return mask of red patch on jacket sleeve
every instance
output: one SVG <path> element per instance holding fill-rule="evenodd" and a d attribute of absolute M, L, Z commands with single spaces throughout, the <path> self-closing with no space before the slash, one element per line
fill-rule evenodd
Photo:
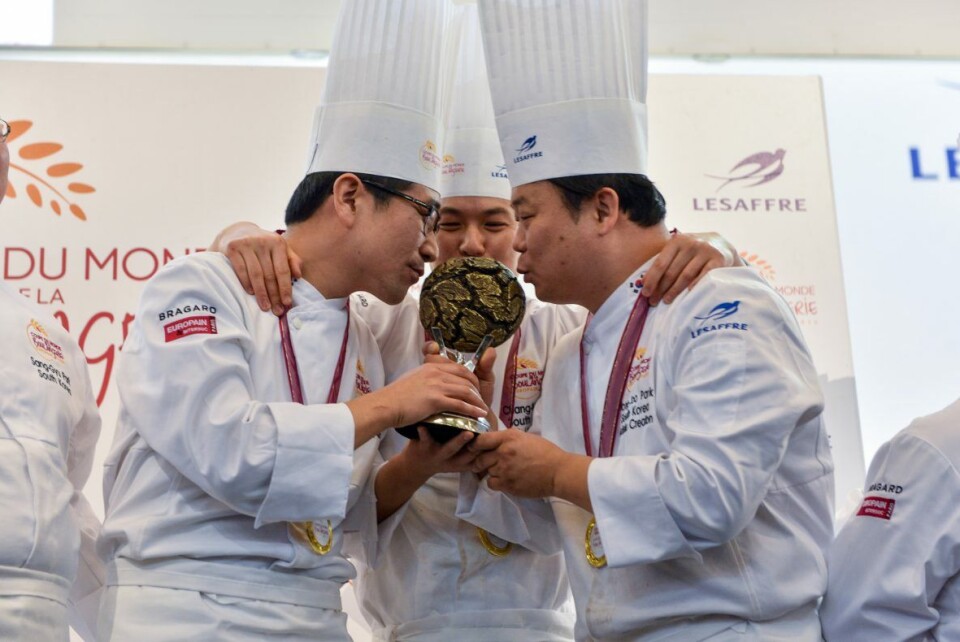
<path fill-rule="evenodd" d="M 187 336 L 198 334 L 217 334 L 217 325 L 215 316 L 194 316 L 176 320 L 164 325 L 164 330 L 165 342 L 168 343 Z"/>
<path fill-rule="evenodd" d="M 892 518 L 895 505 L 895 500 L 876 496 L 866 496 L 856 516 L 865 516 L 888 520 Z"/>

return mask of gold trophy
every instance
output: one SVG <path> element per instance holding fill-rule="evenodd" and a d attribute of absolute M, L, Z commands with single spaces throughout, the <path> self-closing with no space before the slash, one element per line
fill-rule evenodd
<path fill-rule="evenodd" d="M 451 258 L 432 272 L 425 281 L 420 296 L 420 319 L 423 326 L 439 345 L 441 354 L 473 371 L 485 349 L 501 345 L 517 330 L 523 318 L 525 309 L 525 295 L 516 275 L 503 264 L 493 259 L 482 257 Z M 490 431 L 489 422 L 484 418 L 476 418 L 453 413 L 438 413 L 414 425 L 397 428 L 404 437 L 418 439 L 417 427 L 424 424 L 434 440 L 444 443 L 464 430 L 479 434 Z"/>

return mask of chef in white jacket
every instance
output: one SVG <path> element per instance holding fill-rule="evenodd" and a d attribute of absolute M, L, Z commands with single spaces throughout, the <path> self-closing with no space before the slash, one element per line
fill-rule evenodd
<path fill-rule="evenodd" d="M 868 471 L 861 506 L 840 531 L 830 549 L 828 590 L 820 610 L 824 636 L 829 641 L 860 642 L 879 640 L 960 640 L 960 561 L 955 553 L 960 543 L 960 515 L 955 508 L 960 491 L 960 399 L 939 412 L 917 419 L 878 450 Z"/>
<path fill-rule="evenodd" d="M 455 517 L 460 470 L 465 470 L 474 458 L 455 441 L 441 447 L 425 436 L 413 443 L 395 433 L 386 433 L 380 445 L 381 459 L 389 461 L 370 476 L 381 521 L 377 540 L 355 549 L 361 562 L 356 587 L 362 609 L 377 640 L 539 641 L 573 639 L 573 618 L 558 537 L 548 507 L 536 502 L 548 523 L 541 538 L 523 536 L 526 546 L 515 545 Z M 439 262 L 458 256 L 489 256 L 515 270 L 518 255 L 512 248 L 517 223 L 510 202 L 510 188 L 496 131 L 485 70 L 476 5 L 457 7 L 445 64 L 451 77 L 444 112 L 445 128 L 440 229 L 438 233 Z M 580 306 L 553 306 L 528 295 L 526 315 L 517 334 L 496 350 L 491 407 L 497 411 L 501 426 L 529 429 L 549 355 L 558 338 L 581 323 L 585 312 Z M 418 287 L 413 287 L 401 304 L 392 307 L 367 294 L 354 295 L 352 306 L 371 327 L 381 350 L 387 383 L 423 363 L 424 333 L 418 314 Z M 288 253 L 276 235 L 263 233 L 250 224 L 239 224 L 223 232 L 210 249 L 225 251 L 246 281 L 254 264 L 260 275 L 274 266 L 258 257 L 273 254 L 285 269 Z M 736 253 L 724 245 L 727 254 L 685 236 L 672 242 L 673 273 L 682 274 L 685 266 L 695 268 L 689 282 L 704 268 L 719 265 Z M 277 295 L 284 284 L 276 283 L 272 291 Z"/>
<path fill-rule="evenodd" d="M 83 597 L 96 592 L 102 572 L 94 548 L 100 524 L 82 493 L 91 469 L 100 422 L 83 352 L 57 321 L 26 300 L 14 287 L 0 282 L 0 332 L 4 354 L 0 369 L 0 568 L 0 640 L 16 642 L 67 641 L 69 619 L 86 640 L 94 639 L 86 621 L 81 617 Z M 6 192 L 9 157 L 5 139 L 8 125 L 0 120 L 0 201 Z"/>
<path fill-rule="evenodd" d="M 424 430 L 413 443 L 392 430 L 381 440 L 380 451 L 386 462 L 372 478 L 380 521 L 376 553 L 362 556 L 356 588 L 359 603 L 378 640 L 539 642 L 572 640 L 573 609 L 557 539 L 547 555 L 502 540 L 455 517 L 460 470 L 467 470 L 474 456 L 457 457 L 456 452 L 471 437 L 468 433 L 444 448 L 432 442 Z M 446 62 L 452 77 L 446 103 L 441 217 L 438 235 L 439 262 L 455 256 L 491 256 L 515 270 L 517 257 L 511 246 L 516 224 L 509 202 L 510 188 L 503 166 L 485 74 L 476 6 L 458 6 Z M 548 356 L 559 336 L 580 324 L 583 310 L 544 304 L 531 297 L 522 325 L 512 338 L 497 348 L 493 369 L 498 374 L 491 405 L 501 422 L 528 429 Z M 412 289 L 400 306 L 392 307 L 369 298 L 356 306 L 380 338 L 388 381 L 423 363 L 424 331 L 419 321 L 417 289 Z"/>
<path fill-rule="evenodd" d="M 545 641 L 573 639 L 573 617 L 558 536 L 547 506 L 534 502 L 548 523 L 541 538 L 524 536 L 525 546 L 516 545 L 455 517 L 460 474 L 474 458 L 455 441 L 440 447 L 425 434 L 414 443 L 395 433 L 386 433 L 380 445 L 381 458 L 388 461 L 371 478 L 379 519 L 378 540 L 358 546 L 359 576 L 355 584 L 361 607 L 377 640 Z M 489 256 L 515 270 L 518 254 L 511 248 L 517 224 L 510 202 L 510 189 L 497 136 L 484 65 L 476 6 L 458 6 L 445 61 L 451 77 L 444 115 L 446 127 L 438 261 L 458 256 Z M 585 312 L 578 306 L 553 306 L 530 296 L 523 323 L 512 339 L 496 349 L 491 407 L 496 409 L 501 426 L 529 429 L 548 357 L 558 338 L 581 323 Z M 352 306 L 372 328 L 382 353 L 387 383 L 423 363 L 424 332 L 418 316 L 418 287 L 414 287 L 399 306 L 389 306 L 367 294 L 353 296 Z M 247 224 L 225 231 L 211 249 L 225 250 L 235 265 L 270 270 L 271 262 L 260 263 L 258 257 L 274 252 L 282 264 L 288 260 L 275 235 L 260 235 Z M 685 266 L 695 268 L 688 282 L 705 266 L 721 265 L 727 257 L 705 243 L 679 237 L 670 246 L 678 264 L 668 266 L 681 275 Z M 249 246 L 252 240 L 263 243 L 255 249 Z M 246 252 L 236 250 L 247 242 Z"/>
<path fill-rule="evenodd" d="M 104 486 L 108 509 L 100 548 L 110 562 L 99 630 L 103 640 L 347 640 L 346 618 L 341 610 L 339 588 L 356 573 L 342 552 L 344 532 L 376 528 L 375 508 L 361 496 L 381 432 L 395 425 L 412 423 L 441 409 L 477 416 L 486 415 L 473 375 L 452 363 L 423 366 L 385 388 L 379 353 L 369 328 L 348 306 L 349 294 L 362 289 L 398 303 L 436 253 L 438 163 L 425 141 L 438 139 L 437 72 L 431 52 L 445 22 L 445 4 L 435 0 L 356 0 L 342 7 L 323 101 L 315 123 L 312 165 L 287 206 L 287 241 L 303 260 L 303 277 L 293 288 L 294 307 L 281 319 L 261 311 L 241 287 L 225 257 L 211 253 L 170 262 L 145 288 L 119 369 L 121 411 L 114 445 L 106 465 Z M 425 65 L 420 82 L 392 92 L 379 87 L 377 99 L 366 101 L 354 79 L 359 68 L 377 70 L 399 58 Z M 382 136 L 400 127 L 402 135 Z"/>
<path fill-rule="evenodd" d="M 816 374 L 796 320 L 783 300 L 750 268 L 715 269 L 670 304 L 651 307 L 641 293 L 645 273 L 667 241 L 664 200 L 645 176 L 646 5 L 636 0 L 599 0 L 587 6 L 573 1 L 481 0 L 481 19 L 499 133 L 514 187 L 512 200 L 521 224 L 514 247 L 521 252 L 519 267 L 544 301 L 581 304 L 592 313 L 582 330 L 566 335 L 552 353 L 531 433 L 508 431 L 481 435 L 472 446 L 483 451 L 475 466 L 487 472 L 486 486 L 522 496 L 549 498 L 564 544 L 568 574 L 577 607 L 576 637 L 580 640 L 820 640 L 817 602 L 826 587 L 825 551 L 832 534 L 833 473 Z M 516 516 L 500 509 L 494 515 L 475 504 L 460 513 L 503 537 L 513 528 Z M 533 48 L 521 36 L 535 27 L 548 29 Z"/>

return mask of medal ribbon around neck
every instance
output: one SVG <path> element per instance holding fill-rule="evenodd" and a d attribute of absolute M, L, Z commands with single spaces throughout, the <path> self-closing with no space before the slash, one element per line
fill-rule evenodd
<path fill-rule="evenodd" d="M 279 320 L 281 340 L 281 346 L 291 397 L 295 403 L 304 404 L 304 395 L 299 375 L 297 361 L 292 342 L 286 312 Z M 306 539 L 313 551 L 320 555 L 326 555 L 333 547 L 333 528 L 331 520 L 327 520 L 326 530 L 327 534 L 327 542 L 320 542 L 316 535 L 313 521 L 289 524 L 302 538 Z M 349 335 L 350 315 L 349 300 L 347 304 L 347 318 L 337 363 L 334 372 L 326 402 L 328 404 L 337 403 L 339 396 L 344 368 Z"/>
<path fill-rule="evenodd" d="M 508 429 L 512 427 L 515 410 L 515 401 L 517 381 L 517 358 L 522 329 L 518 329 L 513 336 L 509 350 L 507 360 L 505 367 L 503 385 L 501 395 L 501 406 L 499 416 L 504 425 Z"/>
<path fill-rule="evenodd" d="M 612 457 L 618 430 L 620 410 L 635 352 L 645 325 L 649 309 L 649 299 L 642 295 L 637 295 L 619 342 L 607 387 L 601 421 L 598 458 Z M 593 452 L 589 418 L 589 410 L 587 392 L 586 359 L 582 335 L 580 345 L 580 380 L 581 414 L 585 453 L 592 458 Z M 596 551 L 602 544 L 594 515 L 587 526 L 585 536 L 585 552 L 588 563 L 596 569 L 606 566 L 606 556 Z M 598 544 L 594 547 L 594 539 Z"/>
<path fill-rule="evenodd" d="M 609 379 L 602 413 L 599 449 L 598 457 L 608 457 L 612 455 L 615 443 L 621 403 L 626 390 L 629 372 L 633 362 L 634 354 L 645 325 L 649 309 L 649 299 L 639 294 L 631 311 L 619 343 Z M 580 344 L 580 383 L 581 413 L 585 452 L 589 456 L 593 456 L 587 391 L 586 360 L 582 336 Z M 584 337 L 588 328 L 584 327 Z"/>

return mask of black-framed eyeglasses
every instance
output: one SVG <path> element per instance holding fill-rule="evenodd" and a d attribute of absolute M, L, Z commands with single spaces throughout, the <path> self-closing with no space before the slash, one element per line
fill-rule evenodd
<path fill-rule="evenodd" d="M 0 118 L 0 142 L 5 142 L 11 130 L 10 126 L 7 122 Z"/>
<path fill-rule="evenodd" d="M 423 226 L 422 230 L 425 236 L 431 233 L 436 234 L 439 229 L 439 222 L 440 218 L 439 213 L 440 206 L 436 202 L 431 203 L 420 200 L 410 195 L 388 187 L 376 182 L 367 180 L 360 180 L 363 184 L 380 190 L 391 195 L 404 199 L 416 206 L 417 212 L 423 220 Z"/>

